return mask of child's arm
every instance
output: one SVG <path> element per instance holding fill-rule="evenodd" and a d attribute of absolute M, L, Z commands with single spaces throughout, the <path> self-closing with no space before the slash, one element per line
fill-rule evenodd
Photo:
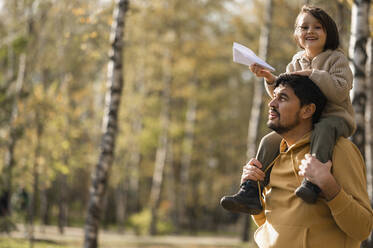
<path fill-rule="evenodd" d="M 345 56 L 342 52 L 336 51 L 330 58 L 326 60 L 324 65 L 318 67 L 323 69 L 314 68 L 308 77 L 315 83 L 316 83 L 321 90 L 325 95 L 330 102 L 338 104 L 346 100 L 349 96 L 349 92 L 352 88 L 353 75 L 349 66 L 349 62 Z"/>
<path fill-rule="evenodd" d="M 326 71 L 314 69 L 309 77 L 313 81 L 318 85 L 321 90 L 331 102 L 338 103 L 342 102 L 349 96 L 349 92 L 352 88 L 353 75 L 349 66 L 348 60 L 343 56 L 339 56 L 336 60 L 332 62 L 329 71 Z"/>
<path fill-rule="evenodd" d="M 277 77 L 268 70 L 257 64 L 250 65 L 250 70 L 258 77 L 263 77 L 265 80 L 265 85 L 266 91 L 271 98 L 273 97 L 274 83 L 277 78 Z"/>
<path fill-rule="evenodd" d="M 273 84 L 276 79 L 276 76 L 272 74 L 269 70 L 257 64 L 253 64 L 249 66 L 249 69 L 258 77 L 262 77 L 266 80 L 268 84 Z"/>

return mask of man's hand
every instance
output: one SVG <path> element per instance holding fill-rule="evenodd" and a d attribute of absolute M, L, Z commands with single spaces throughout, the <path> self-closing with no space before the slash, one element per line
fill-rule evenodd
<path fill-rule="evenodd" d="M 320 162 L 315 156 L 311 156 L 310 154 L 306 154 L 304 159 L 301 161 L 301 165 L 299 166 L 299 170 L 298 174 L 304 177 L 311 182 L 317 185 L 322 191 L 322 197 L 323 195 L 327 201 L 332 200 L 339 192 L 341 187 L 339 186 L 331 172 L 332 163 L 329 161 L 325 163 Z"/>
<path fill-rule="evenodd" d="M 251 65 L 250 64 L 249 69 L 258 77 L 264 77 L 266 81 L 270 84 L 273 84 L 276 78 L 268 69 L 266 69 L 260 65 L 255 63 Z"/>
<path fill-rule="evenodd" d="M 243 172 L 241 178 L 241 184 L 246 181 L 248 180 L 252 180 L 256 181 L 260 180 L 264 180 L 265 174 L 260 168 L 262 168 L 262 164 L 257 159 L 253 158 L 243 167 Z"/>

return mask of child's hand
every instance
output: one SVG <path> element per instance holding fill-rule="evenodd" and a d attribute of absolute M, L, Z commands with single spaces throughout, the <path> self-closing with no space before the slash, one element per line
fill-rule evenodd
<path fill-rule="evenodd" d="M 307 70 L 297 71 L 289 73 L 295 75 L 308 76 L 309 78 L 310 74 L 311 76 L 312 70 L 308 69 Z"/>
<path fill-rule="evenodd" d="M 260 180 L 264 180 L 265 174 L 260 168 L 262 168 L 262 164 L 258 160 L 253 158 L 243 167 L 243 172 L 241 178 L 241 184 L 246 181 L 248 180 L 252 180 L 256 181 Z"/>
<path fill-rule="evenodd" d="M 269 70 L 255 63 L 251 65 L 250 64 L 249 69 L 258 77 L 264 77 L 269 84 L 270 82 L 270 84 L 274 82 L 276 78 Z"/>

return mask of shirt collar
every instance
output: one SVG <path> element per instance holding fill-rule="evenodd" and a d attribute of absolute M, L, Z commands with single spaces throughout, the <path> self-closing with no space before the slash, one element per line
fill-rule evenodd
<path fill-rule="evenodd" d="M 294 144 L 289 147 L 287 147 L 287 145 L 284 139 L 283 138 L 280 144 L 280 152 L 283 153 L 284 153 L 297 148 L 300 147 L 301 147 L 310 143 L 310 138 L 312 131 L 311 131 L 307 133 Z"/>

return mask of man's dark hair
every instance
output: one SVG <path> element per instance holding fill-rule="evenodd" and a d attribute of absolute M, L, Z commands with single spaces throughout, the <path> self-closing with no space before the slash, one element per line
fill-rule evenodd
<path fill-rule="evenodd" d="M 310 14 L 320 22 L 324 29 L 326 33 L 326 39 L 324 47 L 324 51 L 328 49 L 334 50 L 338 48 L 340 44 L 339 35 L 337 26 L 335 22 L 324 10 L 320 8 L 307 5 L 304 5 L 301 10 L 296 20 L 295 25 L 295 31 L 298 27 L 298 20 L 301 15 L 305 13 L 306 13 Z"/>
<path fill-rule="evenodd" d="M 275 88 L 281 85 L 286 86 L 290 86 L 293 90 L 296 96 L 299 98 L 301 107 L 305 105 L 313 103 L 317 107 L 312 117 L 312 123 L 314 124 L 319 121 L 322 112 L 326 104 L 327 100 L 325 96 L 319 88 L 308 76 L 304 76 L 292 74 L 282 74 L 276 79 L 275 84 Z"/>

